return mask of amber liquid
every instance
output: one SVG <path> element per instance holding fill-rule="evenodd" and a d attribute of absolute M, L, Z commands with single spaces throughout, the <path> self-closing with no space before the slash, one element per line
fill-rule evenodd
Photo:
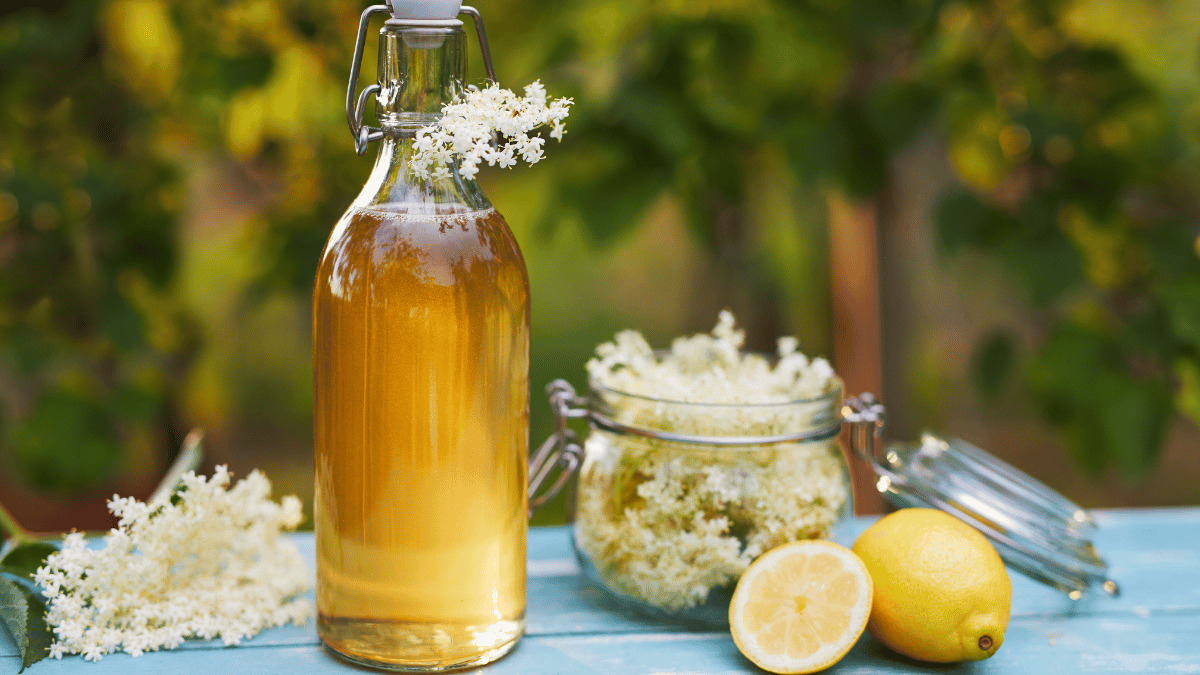
<path fill-rule="evenodd" d="M 494 209 L 438 216 L 421 216 L 351 208 L 336 226 L 322 256 L 314 293 L 315 454 L 318 630 L 324 643 L 353 661 L 400 670 L 439 670 L 486 663 L 509 651 L 524 630 L 525 597 L 529 309 L 527 274 L 518 246 L 501 216 Z"/>

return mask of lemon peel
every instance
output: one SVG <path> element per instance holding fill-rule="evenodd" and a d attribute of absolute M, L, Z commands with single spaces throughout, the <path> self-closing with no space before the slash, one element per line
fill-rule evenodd
<path fill-rule="evenodd" d="M 1001 558 L 983 535 L 955 517 L 936 509 L 903 509 L 882 518 L 862 533 L 853 547 L 872 575 L 875 590 L 868 632 L 895 651 L 918 660 L 942 663 L 987 659 L 1002 646 L 1011 608 L 1011 583 Z"/>

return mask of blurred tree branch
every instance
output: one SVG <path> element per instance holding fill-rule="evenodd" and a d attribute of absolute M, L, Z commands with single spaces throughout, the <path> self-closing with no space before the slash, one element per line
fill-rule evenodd
<path fill-rule="evenodd" d="M 622 40 L 600 56 L 579 51 L 558 62 L 560 78 L 573 84 L 583 119 L 573 121 L 576 146 L 601 154 L 571 153 L 578 168 L 561 171 L 558 200 L 575 211 L 601 242 L 635 223 L 654 186 L 677 196 L 698 238 L 710 245 L 717 260 L 737 259 L 729 285 L 758 285 L 727 231 L 751 198 L 743 170 L 746 158 L 781 145 L 789 151 L 793 170 L 816 191 L 827 180 L 857 205 L 878 204 L 890 185 L 894 159 L 918 133 L 934 132 L 946 139 L 946 160 L 957 172 L 961 186 L 946 195 L 936 213 L 937 237 L 946 256 L 968 249 L 999 260 L 1023 286 L 1043 325 L 1043 337 L 1022 355 L 997 332 L 980 346 L 978 383 L 992 391 L 1017 371 L 1048 421 L 1062 429 L 1080 465 L 1096 473 L 1113 464 L 1130 476 L 1152 466 L 1175 409 L 1197 420 L 1200 375 L 1200 263 L 1195 248 L 1200 213 L 1197 139 L 1180 125 L 1186 110 L 1133 68 L 1119 47 L 1072 31 L 1066 4 L 1031 2 L 895 2 L 865 0 L 842 4 L 811 2 L 639 3 L 609 17 Z M 551 33 L 547 44 L 577 40 L 595 28 L 580 20 L 588 10 L 539 12 L 535 23 Z M 591 75 L 581 66 L 610 59 L 608 97 L 588 96 Z M 862 228 L 834 207 L 829 216 L 835 242 Z M 872 257 L 875 238 L 855 236 L 862 261 Z M 832 260 L 835 274 L 849 274 L 850 257 Z M 873 351 L 871 336 L 842 335 Z"/>
<path fill-rule="evenodd" d="M 607 246 L 643 225 L 651 206 L 670 199 L 710 256 L 711 278 L 697 280 L 697 326 L 723 304 L 733 308 L 763 344 L 785 326 L 786 279 L 770 264 L 772 220 L 753 207 L 778 184 L 795 185 L 792 204 L 819 203 L 831 189 L 852 205 L 886 205 L 897 157 L 919 136 L 937 136 L 958 180 L 931 217 L 940 249 L 947 257 L 969 253 L 997 261 L 1022 288 L 1040 329 L 1034 341 L 1020 344 L 999 325 L 980 343 L 972 368 L 985 397 L 1018 378 L 1047 421 L 1061 429 L 1081 465 L 1097 473 L 1112 465 L 1132 475 L 1155 463 L 1165 428 L 1178 412 L 1200 422 L 1200 261 L 1196 252 L 1200 150 L 1191 90 L 1170 87 L 1131 64 L 1128 46 L 1096 32 L 1089 2 L 824 0 L 580 0 L 570 3 L 482 0 L 501 79 L 508 87 L 541 77 L 553 94 L 576 97 L 568 135 L 553 161 L 541 232 L 580 222 L 595 246 Z M 54 5 L 6 7 L 0 21 L 0 261 L 0 377 L 16 384 L 4 390 L 3 442 L 35 481 L 72 490 L 114 470 L 127 447 L 179 427 L 172 402 L 205 338 L 171 293 L 179 253 L 180 181 L 198 152 L 218 153 L 276 188 L 255 224 L 266 259 L 243 303 L 278 293 L 307 296 L 324 236 L 364 181 L 370 165 L 355 157 L 341 116 L 343 91 L 360 3 L 295 0 L 171 3 L 161 0 L 71 0 Z M 797 216 L 839 228 L 838 212 Z"/>
<path fill-rule="evenodd" d="M 11 7 L 0 22 L 0 200 L 5 203 L 0 226 L 0 367 L 3 462 L 40 489 L 63 494 L 92 489 L 122 471 L 154 473 L 153 446 L 169 441 L 174 429 L 170 409 L 197 339 L 184 311 L 169 299 L 177 258 L 178 171 L 156 146 L 155 107 L 138 98 L 104 63 L 108 42 L 99 3 L 67 2 L 40 9 Z"/>

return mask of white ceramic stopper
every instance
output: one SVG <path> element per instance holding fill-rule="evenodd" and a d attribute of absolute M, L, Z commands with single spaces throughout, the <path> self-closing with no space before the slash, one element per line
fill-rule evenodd
<path fill-rule="evenodd" d="M 453 20 L 458 16 L 463 0 L 388 0 L 393 18 L 404 20 Z"/>

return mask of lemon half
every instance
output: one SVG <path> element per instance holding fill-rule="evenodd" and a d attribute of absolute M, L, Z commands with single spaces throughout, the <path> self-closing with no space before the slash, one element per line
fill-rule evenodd
<path fill-rule="evenodd" d="M 811 673 L 828 667 L 842 658 L 856 642 L 866 627 L 872 603 L 872 581 L 867 568 L 852 551 L 831 542 L 812 540 L 783 545 L 761 556 L 743 574 L 734 592 L 729 611 L 731 634 L 740 651 L 757 666 L 774 673 L 787 674 Z"/>

